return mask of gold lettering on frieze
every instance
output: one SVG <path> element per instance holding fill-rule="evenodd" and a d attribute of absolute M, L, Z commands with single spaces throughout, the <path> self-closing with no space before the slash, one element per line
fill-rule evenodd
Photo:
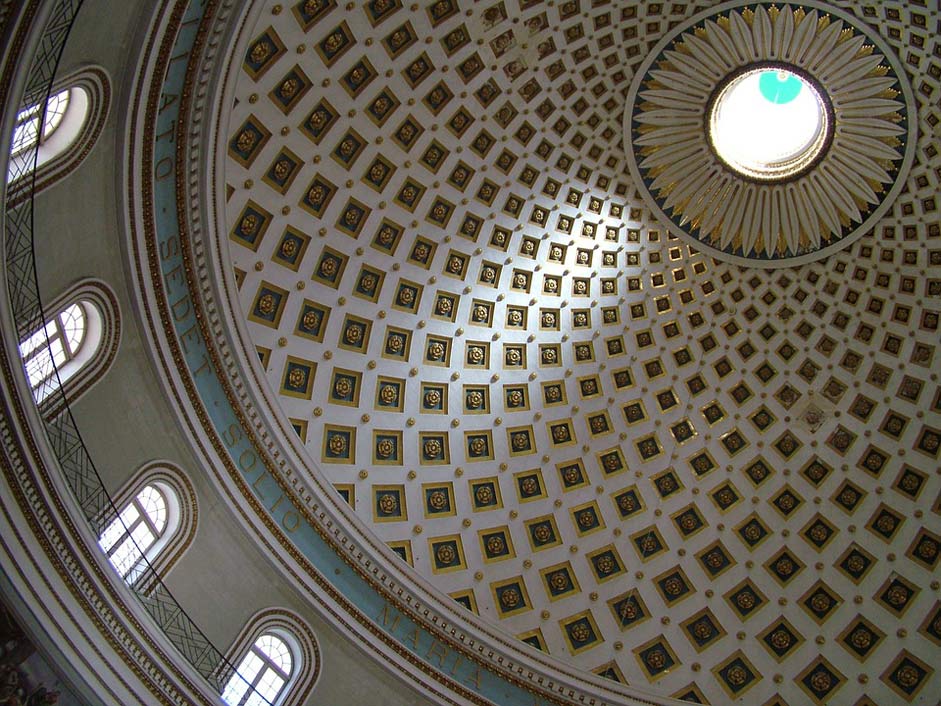
<path fill-rule="evenodd" d="M 183 286 L 185 283 L 183 267 L 180 263 L 175 266 L 164 273 L 164 280 L 169 289 L 171 284 L 175 283 Z"/>
<path fill-rule="evenodd" d="M 377 619 L 380 623 L 382 627 L 388 629 L 388 632 L 394 633 L 398 625 L 402 615 L 388 603 L 384 603 L 382 614 Z M 391 621 L 390 620 L 390 615 L 392 616 Z"/>
<path fill-rule="evenodd" d="M 257 464 L 258 458 L 254 451 L 250 449 L 247 449 L 241 453 L 238 460 L 239 468 L 245 473 L 247 473 L 254 469 L 255 465 Z"/>
<path fill-rule="evenodd" d="M 188 317 L 191 311 L 191 304 L 188 295 L 183 295 L 180 299 L 170 305 L 171 311 L 176 322 L 179 322 Z"/>
<path fill-rule="evenodd" d="M 171 156 L 166 156 L 157 161 L 154 166 L 154 178 L 158 181 L 162 181 L 170 177 L 174 172 L 174 160 Z"/>
<path fill-rule="evenodd" d="M 170 122 L 168 127 L 165 131 L 158 133 L 155 137 L 155 141 L 159 141 L 165 139 L 171 143 L 174 143 L 175 139 L 176 127 L 176 121 L 175 119 Z"/>
<path fill-rule="evenodd" d="M 230 448 L 236 444 L 243 436 L 241 426 L 237 423 L 232 422 L 229 426 L 221 435 L 227 446 Z"/>
<path fill-rule="evenodd" d="M 241 471 L 247 475 L 253 471 L 258 463 L 259 457 L 253 449 L 244 449 L 236 460 Z M 288 533 L 295 533 L 300 526 L 301 520 L 299 513 L 289 507 L 281 516 L 280 525 Z M 221 436 L 226 445 L 230 449 L 244 437 L 241 426 L 234 422 L 221 432 Z M 277 480 L 264 469 L 250 485 L 256 492 L 260 500 L 265 501 L 263 490 L 260 486 L 266 478 L 270 477 L 275 483 L 275 487 L 279 488 Z M 273 514 L 279 508 L 286 497 L 282 491 L 270 506 L 269 511 Z M 204 357 L 204 364 L 201 369 L 209 367 L 209 361 Z"/>
<path fill-rule="evenodd" d="M 430 664 L 433 658 L 437 658 L 437 665 L 440 669 L 444 667 L 445 660 L 449 653 L 448 647 L 443 643 L 434 638 L 425 655 L 425 658 Z"/>
<path fill-rule="evenodd" d="M 474 663 L 465 661 L 460 653 L 452 649 L 445 643 L 431 636 L 431 641 L 424 655 L 427 662 L 467 685 L 480 691 L 481 671 L 480 666 Z M 403 645 L 409 646 L 415 654 L 420 654 L 419 643 L 423 637 L 420 627 L 404 628 L 404 632 L 398 633 L 402 614 L 388 602 L 383 605 L 382 613 L 376 618 L 376 622 L 392 636 L 400 639 Z"/>
<path fill-rule="evenodd" d="M 192 351 L 188 343 L 201 344 L 201 339 L 198 334 L 198 325 L 194 323 L 193 325 L 179 334 L 179 338 L 181 342 L 184 353 L 188 354 Z"/>
<path fill-rule="evenodd" d="M 294 533 L 298 528 L 300 524 L 300 517 L 298 513 L 293 510 L 288 510 L 283 514 L 281 525 L 289 533 Z"/>
<path fill-rule="evenodd" d="M 204 353 L 202 356 L 202 362 L 198 368 L 194 372 L 194 376 L 198 376 L 204 373 L 209 370 L 210 366 L 210 360 L 208 356 Z"/>
<path fill-rule="evenodd" d="M 179 254 L 180 250 L 179 245 L 179 237 L 176 235 L 172 235 L 160 244 L 160 251 L 162 259 L 167 260 L 174 257 Z"/>
<path fill-rule="evenodd" d="M 418 648 L 418 642 L 420 634 L 419 628 L 415 627 L 412 631 L 403 636 L 402 640 L 403 644 L 411 645 L 412 650 L 417 652 Z"/>
<path fill-rule="evenodd" d="M 178 94 L 165 94 L 161 94 L 160 103 L 158 110 L 158 114 L 162 114 L 166 110 L 177 102 L 179 98 Z"/>
<path fill-rule="evenodd" d="M 464 683 L 474 687 L 478 692 L 480 689 L 480 666 L 475 664 L 473 666 L 473 671 L 471 672 L 463 679 Z"/>
<path fill-rule="evenodd" d="M 176 55 L 169 58 L 167 65 L 166 73 L 169 74 L 170 71 L 174 62 L 185 60 L 191 55 L 188 49 L 181 54 Z M 184 21 L 181 25 L 181 30 L 188 25 L 199 21 L 197 17 L 190 20 Z"/>

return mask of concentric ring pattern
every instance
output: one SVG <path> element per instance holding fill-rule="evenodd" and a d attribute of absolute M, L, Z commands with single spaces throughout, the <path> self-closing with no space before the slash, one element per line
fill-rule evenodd
<path fill-rule="evenodd" d="M 636 179 L 647 185 L 649 204 L 673 225 L 673 231 L 719 256 L 732 256 L 740 264 L 794 265 L 800 257 L 821 257 L 845 246 L 870 228 L 897 190 L 892 188 L 907 170 L 906 156 L 914 150 L 909 120 L 911 94 L 904 76 L 899 74 L 870 31 L 815 8 L 759 4 L 715 11 L 675 29 L 662 51 L 655 50 L 635 78 L 625 117 L 625 133 L 635 147 L 628 162 Z M 763 63 L 800 71 L 817 85 L 835 125 L 819 158 L 791 178 L 766 181 L 744 176 L 729 169 L 715 153 L 708 134 L 709 106 L 726 79 L 744 68 Z"/>
<path fill-rule="evenodd" d="M 815 208 L 834 195 L 829 179 L 851 190 L 845 212 L 814 211 L 816 220 L 856 222 L 887 194 L 904 146 L 920 158 L 872 232 L 828 260 L 774 273 L 712 261 L 657 220 L 630 176 L 621 134 L 628 87 L 650 48 L 711 4 L 529 2 L 401 4 L 396 0 L 341 6 L 329 0 L 308 0 L 256 9 L 222 143 L 229 259 L 257 365 L 308 452 L 312 472 L 322 473 L 378 536 L 449 598 L 535 647 L 584 669 L 690 699 L 779 703 L 897 703 L 937 691 L 941 619 L 937 571 L 941 524 L 938 470 L 941 394 L 937 375 L 941 248 L 936 199 L 939 178 L 937 14 L 903 2 L 860 7 L 853 23 L 796 5 L 739 10 L 703 26 L 708 36 L 764 31 L 746 62 L 762 47 L 813 46 L 835 72 L 821 75 L 845 124 L 853 84 L 865 102 L 895 85 L 873 75 L 889 64 L 881 51 L 864 52 L 868 34 L 925 69 L 911 114 L 898 97 L 879 97 L 878 130 L 844 130 L 827 155 L 833 164 L 787 194 L 805 193 Z M 676 100 L 706 102 L 710 87 L 683 58 L 720 53 L 695 29 L 650 71 L 665 86 L 676 71 L 696 90 Z M 655 124 L 635 137 L 648 159 L 668 154 Z M 889 114 L 919 123 L 917 145 L 894 143 L 907 133 Z M 646 84 L 644 112 L 668 93 Z M 850 186 L 844 170 L 864 169 L 873 180 Z M 677 190 L 689 219 L 706 218 Z M 856 144 L 859 154 L 848 166 L 837 158 Z"/>

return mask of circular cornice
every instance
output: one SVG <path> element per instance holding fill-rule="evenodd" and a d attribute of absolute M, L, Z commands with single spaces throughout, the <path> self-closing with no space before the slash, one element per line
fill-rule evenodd
<path fill-rule="evenodd" d="M 656 45 L 633 79 L 624 116 L 625 153 L 631 174 L 650 210 L 678 237 L 717 258 L 747 266 L 776 267 L 793 266 L 825 257 L 859 239 L 883 216 L 903 186 L 914 156 L 917 127 L 915 98 L 895 52 L 865 24 L 835 8 L 811 2 L 794 5 L 730 2 L 699 14 L 678 25 Z M 728 84 L 744 72 L 769 65 L 786 67 L 811 83 L 826 107 L 830 126 L 816 157 L 780 178 L 764 178 L 734 170 L 716 154 L 708 126 L 712 104 Z"/>

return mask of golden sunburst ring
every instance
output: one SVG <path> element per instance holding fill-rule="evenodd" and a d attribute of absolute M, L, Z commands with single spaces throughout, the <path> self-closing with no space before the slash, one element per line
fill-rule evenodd
<path fill-rule="evenodd" d="M 628 167 L 648 206 L 674 234 L 717 258 L 743 265 L 771 267 L 792 266 L 819 259 L 847 246 L 872 228 L 885 213 L 902 187 L 914 156 L 917 130 L 914 95 L 899 61 L 887 44 L 863 23 L 841 11 L 812 2 L 783 6 L 730 2 L 693 17 L 677 27 L 658 44 L 633 78 L 623 119 Z M 716 138 L 717 114 L 732 90 L 745 80 L 773 71 L 805 91 L 810 118 L 807 136 L 792 141 L 795 147 L 767 159 L 740 159 L 724 154 Z"/>

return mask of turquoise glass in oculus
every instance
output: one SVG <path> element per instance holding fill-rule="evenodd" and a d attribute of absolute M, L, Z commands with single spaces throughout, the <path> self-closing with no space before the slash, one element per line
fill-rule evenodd
<path fill-rule="evenodd" d="M 799 77 L 787 71 L 766 70 L 759 74 L 759 90 L 765 99 L 777 105 L 787 104 L 796 99 L 802 90 L 803 82 Z"/>

